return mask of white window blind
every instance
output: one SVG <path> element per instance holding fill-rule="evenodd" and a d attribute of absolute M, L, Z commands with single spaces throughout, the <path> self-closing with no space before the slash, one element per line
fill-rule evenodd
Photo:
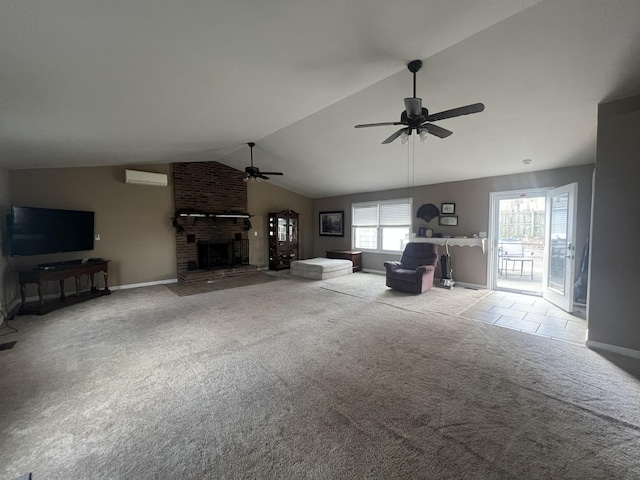
<path fill-rule="evenodd" d="M 390 226 L 401 225 L 411 225 L 411 203 L 398 203 L 390 204 L 382 203 L 380 206 L 380 225 L 386 225 Z"/>
<path fill-rule="evenodd" d="M 372 205 L 353 205 L 353 226 L 378 226 L 378 205 L 376 204 Z"/>
<path fill-rule="evenodd" d="M 393 200 L 352 204 L 352 244 L 353 248 L 368 250 L 378 252 L 395 252 L 404 250 L 405 244 L 409 241 L 412 227 L 412 206 L 411 199 Z"/>

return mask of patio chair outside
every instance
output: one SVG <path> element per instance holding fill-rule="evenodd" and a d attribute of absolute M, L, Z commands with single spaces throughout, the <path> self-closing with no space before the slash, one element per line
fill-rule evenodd
<path fill-rule="evenodd" d="M 508 277 L 509 266 L 509 262 L 511 262 L 511 270 L 514 274 L 516 271 L 516 264 L 519 263 L 520 269 L 520 277 L 524 274 L 524 263 L 530 263 L 530 270 L 529 274 L 532 281 L 533 279 L 533 252 L 526 253 L 524 247 L 522 240 L 516 239 L 501 239 L 498 244 L 499 266 L 499 274 L 503 274 L 505 278 Z"/>

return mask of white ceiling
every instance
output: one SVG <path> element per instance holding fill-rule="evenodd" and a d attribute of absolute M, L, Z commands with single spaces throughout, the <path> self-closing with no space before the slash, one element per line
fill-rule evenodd
<path fill-rule="evenodd" d="M 313 198 L 384 189 L 546 169 L 594 162 L 597 103 L 640 93 L 640 1 L 634 0 L 342 0 L 323 2 L 308 0 L 184 0 L 180 3 L 169 0 L 31 0 L 23 2 L 0 0 L 0 164 L 8 169 L 135 164 L 216 160 L 242 170 L 250 162 L 247 142 L 255 140 L 254 163 L 263 170 L 284 171 L 271 182 Z M 380 145 L 396 126 L 354 130 L 354 124 L 399 120 L 404 98 L 412 94 L 412 77 L 404 65 L 413 58 L 425 61 L 417 77 L 417 93 L 431 113 L 483 101 L 485 112 L 438 122 L 455 133 L 447 139 L 430 138 L 426 143 Z"/>

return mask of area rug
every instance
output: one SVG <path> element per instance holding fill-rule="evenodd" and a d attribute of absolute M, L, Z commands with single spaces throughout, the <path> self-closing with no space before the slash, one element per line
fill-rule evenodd
<path fill-rule="evenodd" d="M 242 287 L 277 281 L 278 277 L 265 274 L 261 272 L 255 272 L 238 276 L 217 279 L 202 283 L 191 285 L 168 284 L 167 287 L 176 294 L 180 296 L 187 296 L 206 293 L 215 291 Z"/>
<path fill-rule="evenodd" d="M 458 315 L 490 295 L 491 291 L 487 289 L 473 289 L 457 286 L 452 289 L 446 289 L 435 287 L 425 293 L 418 295 L 395 291 L 385 285 L 386 280 L 384 275 L 365 273 L 356 273 L 356 274 L 339 277 L 324 281 L 321 287 L 328 290 L 358 297 L 420 313 L 442 313 L 452 315 Z"/>

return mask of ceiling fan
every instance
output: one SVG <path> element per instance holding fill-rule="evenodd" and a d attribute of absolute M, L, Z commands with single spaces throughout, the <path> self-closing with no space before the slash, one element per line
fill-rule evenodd
<path fill-rule="evenodd" d="M 407 68 L 413 75 L 413 97 L 404 99 L 405 109 L 401 114 L 400 122 L 392 122 L 361 124 L 355 126 L 355 128 L 361 128 L 379 126 L 386 126 L 401 125 L 405 126 L 394 133 L 382 142 L 382 144 L 389 144 L 401 136 L 402 143 L 407 143 L 410 135 L 415 130 L 423 142 L 426 138 L 427 133 L 443 138 L 450 136 L 453 132 L 430 122 L 432 122 L 469 114 L 482 112 L 485 109 L 483 103 L 477 103 L 433 114 L 429 114 L 428 110 L 422 106 L 422 99 L 416 97 L 416 74 L 422 67 L 422 60 L 415 60 L 408 63 Z"/>
<path fill-rule="evenodd" d="M 251 148 L 251 166 L 245 167 L 246 178 L 245 176 L 245 181 L 252 180 L 270 180 L 266 175 L 284 175 L 280 172 L 260 172 L 259 167 L 254 167 L 253 162 L 253 148 L 255 145 L 254 141 L 246 144 Z"/>

